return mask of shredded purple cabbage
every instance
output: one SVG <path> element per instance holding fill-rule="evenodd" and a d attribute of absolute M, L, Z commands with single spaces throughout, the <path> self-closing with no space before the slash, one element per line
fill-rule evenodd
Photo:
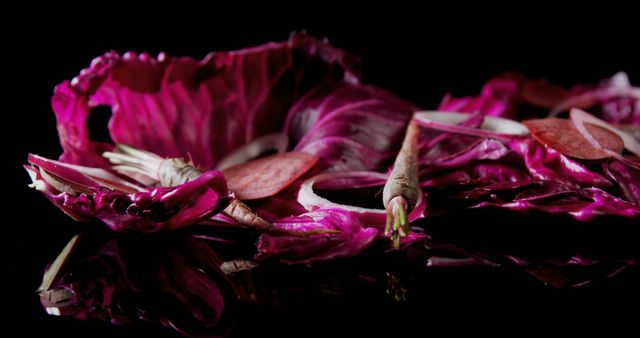
<path fill-rule="evenodd" d="M 419 108 L 380 88 L 360 83 L 360 60 L 330 45 L 327 41 L 295 33 L 289 40 L 237 51 L 212 53 L 203 60 L 143 54 L 110 52 L 94 60 L 80 75 L 57 86 L 52 101 L 63 152 L 58 162 L 30 154 L 26 168 L 36 188 L 56 206 L 76 220 L 99 219 L 116 232 L 154 232 L 162 230 L 212 231 L 201 236 L 238 246 L 248 264 L 309 264 L 352 259 L 367 252 L 391 250 L 391 242 L 383 233 L 387 217 L 379 193 L 398 154 L 407 125 Z M 594 275 L 612 275 L 639 262 L 632 230 L 640 217 L 640 174 L 638 157 L 623 150 L 598 161 L 579 160 L 525 133 L 527 129 L 517 121 L 563 115 L 573 107 L 581 108 L 638 138 L 640 123 L 640 95 L 623 72 L 596 84 L 564 88 L 510 72 L 487 81 L 478 96 L 457 98 L 447 93 L 437 110 L 468 118 L 453 128 L 434 127 L 425 122 L 420 127 L 418 163 L 421 200 L 417 207 L 406 212 L 411 231 L 401 242 L 400 251 L 409 255 L 415 250 L 426 251 L 432 260 L 419 256 L 427 266 L 456 266 L 473 264 L 517 266 L 554 286 L 576 286 L 592 280 Z M 80 260 L 76 255 L 44 295 L 69 295 L 64 307 L 43 297 L 44 306 L 81 318 L 102 318 L 119 324 L 137 320 L 158 322 L 188 336 L 218 335 L 223 312 L 237 297 L 236 289 L 220 268 L 222 262 L 208 245 L 192 238 L 163 241 L 179 248 L 135 258 L 128 233 Z M 246 201 L 246 205 L 273 228 L 251 232 L 223 210 L 239 195 L 229 190 L 223 172 L 215 170 L 221 162 L 248 161 L 275 147 L 279 152 L 298 151 L 317 155 L 321 160 L 269 196 Z M 113 149 L 119 143 L 158 155 L 158 162 L 177 157 L 192 163 L 200 177 L 170 188 L 132 173 L 125 178 L 102 154 Z M 113 113 L 107 127 L 112 142 L 95 142 L 86 123 L 94 108 L 107 105 Z M 523 127 L 521 134 L 478 132 L 490 120 Z M 358 190 L 352 202 L 331 201 Z M 225 238 L 230 227 L 243 234 L 238 239 Z M 378 203 L 362 206 L 370 197 Z M 323 198 L 313 188 L 332 196 Z"/>
<path fill-rule="evenodd" d="M 282 236 L 274 236 L 266 234 L 262 234 L 257 244 L 258 258 L 264 258 L 271 255 L 279 257 L 280 261 L 290 264 L 308 263 L 333 259 L 338 257 L 353 256 L 361 252 L 373 242 L 378 235 L 378 230 L 372 227 L 367 228 L 362 225 L 357 218 L 347 211 L 340 209 L 322 209 L 282 219 L 274 223 L 276 227 L 289 230 L 337 230 L 338 234 L 323 234 L 306 237 Z"/>

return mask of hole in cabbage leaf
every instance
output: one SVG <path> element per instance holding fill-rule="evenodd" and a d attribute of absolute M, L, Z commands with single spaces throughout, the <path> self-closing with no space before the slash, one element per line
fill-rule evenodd
<path fill-rule="evenodd" d="M 89 136 L 92 141 L 113 143 L 108 128 L 108 124 L 112 114 L 111 106 L 102 105 L 91 108 L 89 116 L 86 121 L 89 132 Z"/>
<path fill-rule="evenodd" d="M 335 203 L 353 206 L 376 209 L 384 209 L 382 201 L 382 186 L 376 187 L 346 189 L 336 190 L 314 189 L 314 192 L 321 197 Z"/>

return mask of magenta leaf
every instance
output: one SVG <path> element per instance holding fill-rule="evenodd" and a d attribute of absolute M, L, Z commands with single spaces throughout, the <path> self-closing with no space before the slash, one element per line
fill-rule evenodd
<path fill-rule="evenodd" d="M 385 171 L 392 162 L 400 147 L 406 126 L 415 109 L 412 105 L 383 90 L 370 86 L 343 83 L 335 86 L 322 86 L 310 92 L 292 107 L 287 118 L 285 129 L 296 146 L 295 150 L 306 152 L 320 156 L 330 171 L 351 171 L 364 170 Z"/>
<path fill-rule="evenodd" d="M 374 228 L 367 228 L 355 217 L 350 212 L 340 209 L 320 209 L 314 211 L 282 219 L 274 222 L 275 226 L 283 229 L 299 231 L 322 230 L 328 230 L 337 231 L 337 233 L 318 234 L 307 237 L 277 236 L 265 234 L 261 235 L 258 242 L 258 258 L 264 258 L 275 255 L 281 262 L 291 264 L 308 263 L 333 259 L 340 257 L 354 256 L 368 247 L 378 235 L 378 230 Z"/>
<path fill-rule="evenodd" d="M 114 142 L 126 144 L 167 157 L 189 158 L 202 169 L 212 169 L 218 161 L 237 148 L 260 136 L 281 131 L 289 107 L 306 91 L 321 83 L 343 81 L 357 83 L 360 61 L 325 42 L 303 34 L 293 34 L 288 42 L 267 44 L 239 51 L 210 53 L 202 62 L 188 57 L 176 58 L 161 54 L 156 59 L 147 54 L 126 53 L 122 56 L 111 52 L 95 59 L 89 68 L 82 71 L 79 76 L 56 87 L 52 103 L 56 115 L 60 140 L 64 150 L 61 161 L 95 167 L 105 167 L 107 163 L 100 153 L 111 149 L 111 145 L 92 141 L 86 122 L 94 106 L 109 106 L 113 113 L 109 125 L 109 132 Z"/>
<path fill-rule="evenodd" d="M 165 229 L 179 229 L 199 222 L 222 210 L 229 201 L 229 195 L 223 175 L 217 171 L 208 171 L 193 181 L 174 187 L 141 188 L 137 192 L 115 189 L 113 185 L 105 185 L 89 174 L 97 172 L 107 172 L 100 169 L 69 165 L 35 156 L 31 156 L 30 161 L 33 165 L 24 167 L 32 177 L 34 187 L 39 190 L 60 209 L 76 220 L 100 219 L 112 229 L 118 231 L 150 232 Z"/>

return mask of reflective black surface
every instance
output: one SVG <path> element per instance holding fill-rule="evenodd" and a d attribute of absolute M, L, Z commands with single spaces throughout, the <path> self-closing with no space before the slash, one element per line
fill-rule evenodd
<path fill-rule="evenodd" d="M 202 21 L 194 27 L 165 20 L 147 24 L 134 18 L 115 27 L 111 18 L 102 25 L 95 22 L 60 19 L 42 23 L 51 27 L 10 40 L 12 53 L 8 68 L 15 77 L 5 113 L 20 135 L 5 140 L 5 148 L 11 148 L 11 158 L 3 161 L 11 170 L 7 179 L 10 189 L 6 194 L 4 229 L 5 272 L 4 309 L 9 332 L 18 332 L 17 336 L 108 337 L 177 336 L 174 332 L 152 324 L 138 323 L 122 328 L 98 321 L 80 321 L 46 315 L 35 292 L 41 280 L 44 268 L 75 233 L 100 229 L 99 224 L 73 222 L 27 185 L 29 181 L 21 167 L 28 151 L 55 158 L 60 152 L 49 101 L 54 85 L 73 76 L 96 56 L 109 49 L 145 51 L 202 57 L 211 50 L 242 48 L 273 40 L 284 40 L 292 29 L 307 29 L 310 34 L 329 37 L 334 44 L 362 57 L 364 64 L 364 80 L 386 88 L 405 98 L 425 107 L 434 107 L 447 90 L 462 95 L 474 95 L 488 78 L 507 70 L 519 70 L 532 77 L 544 77 L 561 84 L 593 82 L 625 69 L 634 83 L 640 82 L 640 54 L 633 44 L 638 42 L 621 33 L 632 31 L 626 20 L 619 20 L 612 26 L 607 22 L 559 18 L 550 21 L 540 17 L 524 20 L 500 16 L 471 19 L 469 29 L 450 29 L 451 22 L 433 22 L 430 18 L 440 16 L 431 12 L 420 20 L 393 15 L 400 23 L 389 20 L 389 16 L 371 17 L 363 25 L 351 20 L 336 24 L 331 16 L 317 23 L 307 22 L 274 25 L 275 18 L 261 21 L 243 20 L 214 24 L 214 18 Z M 365 335 L 434 335 L 444 329 L 451 335 L 462 332 L 509 333 L 518 336 L 523 332 L 538 331 L 551 335 L 558 326 L 565 330 L 605 327 L 609 333 L 628 325 L 637 313 L 640 277 L 637 269 L 624 272 L 617 277 L 577 289 L 552 289 L 519 269 L 482 267 L 425 269 L 421 263 L 392 256 L 375 260 L 338 262 L 311 270 L 305 267 L 259 270 L 251 277 L 258 280 L 263 302 L 242 303 L 235 308 L 232 336 Z M 388 292 L 388 272 L 401 283 L 392 287 L 408 289 L 405 302 L 397 302 Z M 77 30 L 89 30 L 87 38 Z M 506 329 L 514 324 L 520 331 Z"/>

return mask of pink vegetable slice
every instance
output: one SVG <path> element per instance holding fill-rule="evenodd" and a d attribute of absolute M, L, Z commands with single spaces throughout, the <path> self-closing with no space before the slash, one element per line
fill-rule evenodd
<path fill-rule="evenodd" d="M 640 143 L 634 137 L 634 136 L 624 131 L 619 129 L 603 120 L 600 119 L 582 110 L 575 108 L 573 108 L 570 113 L 571 120 L 574 124 L 579 132 L 581 132 L 585 138 L 593 144 L 592 140 L 589 140 L 590 129 L 588 134 L 582 130 L 581 125 L 587 123 L 586 126 L 590 124 L 601 127 L 619 136 L 623 140 L 624 146 L 628 151 L 640 157 Z M 634 129 L 632 125 L 630 129 Z"/>
<path fill-rule="evenodd" d="M 551 109 L 559 105 L 571 96 L 571 92 L 563 87 L 551 84 L 544 80 L 526 80 L 523 85 L 522 92 L 522 97 L 524 101 L 533 105 L 543 108 Z"/>
<path fill-rule="evenodd" d="M 587 129 L 604 149 L 600 149 L 595 147 L 587 140 L 581 134 L 570 120 L 555 118 L 548 118 L 544 119 L 540 119 L 524 121 L 524 125 L 528 128 L 534 138 L 541 143 L 552 148 L 561 153 L 567 156 L 579 159 L 590 160 L 599 160 L 612 157 L 605 149 L 608 149 L 616 153 L 621 153 L 624 148 L 624 142 L 620 136 L 604 128 L 591 124 L 586 124 Z"/>
<path fill-rule="evenodd" d="M 223 170 L 230 191 L 235 193 L 236 198 L 243 200 L 253 200 L 272 196 L 281 191 L 306 172 L 318 161 L 320 157 L 302 152 L 285 152 L 261 158 Z"/>
<path fill-rule="evenodd" d="M 289 142 L 288 135 L 281 133 L 277 133 L 273 134 L 268 134 L 260 137 L 236 149 L 221 160 L 216 165 L 216 170 L 223 170 L 256 158 L 268 151 L 274 150 L 278 153 L 286 151 Z"/>

